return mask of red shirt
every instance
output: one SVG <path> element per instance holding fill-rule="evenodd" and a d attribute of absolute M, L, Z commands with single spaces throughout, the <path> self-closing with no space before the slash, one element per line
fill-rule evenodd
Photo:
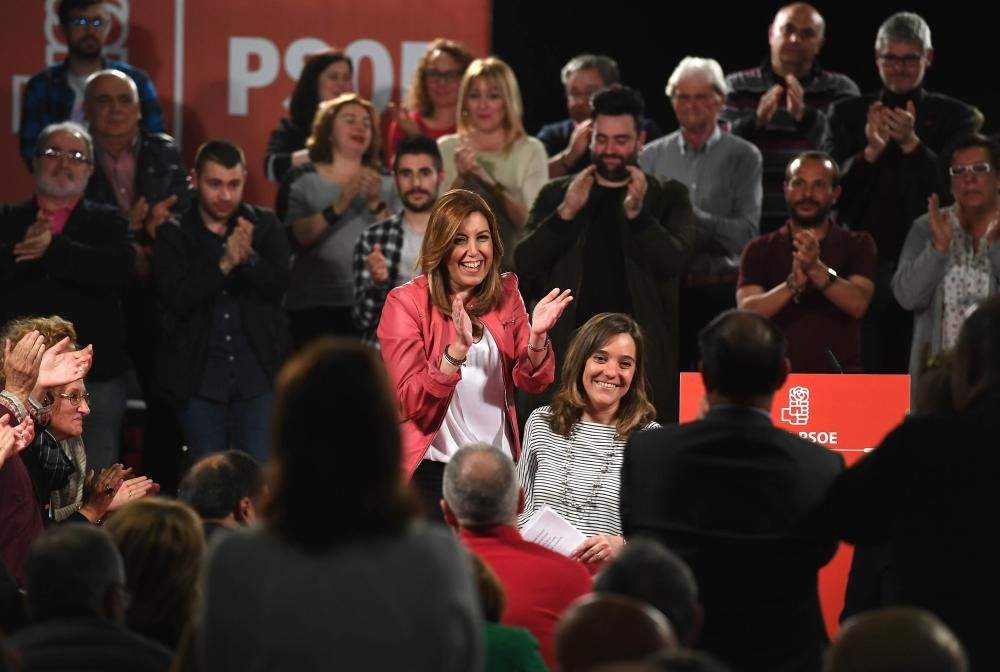
<path fill-rule="evenodd" d="M 461 529 L 459 537 L 469 550 L 481 558 L 497 575 L 506 593 L 507 605 L 501 620 L 502 625 L 525 627 L 537 638 L 542 655 L 550 669 L 556 669 L 553 638 L 558 619 L 574 600 L 592 591 L 592 579 L 586 568 L 581 564 L 532 542 L 525 541 L 515 527 L 508 525 L 499 525 L 480 529 Z"/>
<path fill-rule="evenodd" d="M 42 531 L 43 526 L 41 516 L 30 476 L 20 457 L 16 454 L 8 456 L 0 470 L 0 559 L 6 566 L 11 575 L 15 577 L 19 585 L 24 585 L 23 564 L 29 548 L 34 540 Z"/>

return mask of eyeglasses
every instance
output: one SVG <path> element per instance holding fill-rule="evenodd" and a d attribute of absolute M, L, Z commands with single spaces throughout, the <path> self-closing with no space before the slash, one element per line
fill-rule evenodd
<path fill-rule="evenodd" d="M 100 17 L 86 18 L 88 17 L 70 17 L 66 22 L 67 26 L 83 27 L 90 26 L 96 29 L 101 27 L 110 21 Z"/>
<path fill-rule="evenodd" d="M 89 406 L 91 403 L 91 395 L 88 393 L 82 393 L 74 392 L 72 393 L 59 393 L 58 396 L 66 400 L 74 407 L 79 407 L 80 403 L 85 401 Z"/>
<path fill-rule="evenodd" d="M 443 71 L 434 69 L 426 70 L 426 77 L 441 82 L 454 82 L 459 80 L 463 76 L 463 71 L 459 70 L 451 70 Z"/>
<path fill-rule="evenodd" d="M 48 160 L 56 161 L 61 158 L 65 158 L 73 163 L 80 164 L 89 163 L 89 157 L 82 152 L 74 150 L 72 151 L 65 151 L 51 147 L 41 150 L 37 155 Z"/>
<path fill-rule="evenodd" d="M 949 167 L 948 172 L 951 177 L 959 177 L 966 174 L 987 174 L 992 171 L 992 167 L 990 163 L 986 162 L 976 162 L 978 163 L 953 165 Z"/>
<path fill-rule="evenodd" d="M 902 56 L 898 56 L 891 54 L 881 54 L 877 57 L 879 61 L 883 66 L 892 67 L 916 68 L 923 58 L 923 55 L 913 54 Z"/>

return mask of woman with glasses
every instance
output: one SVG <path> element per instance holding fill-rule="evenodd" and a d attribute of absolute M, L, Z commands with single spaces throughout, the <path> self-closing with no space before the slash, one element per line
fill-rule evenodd
<path fill-rule="evenodd" d="M 353 91 L 353 64 L 347 55 L 336 49 L 329 49 L 312 55 L 306 60 L 289 102 L 289 116 L 283 118 L 272 132 L 266 149 L 265 162 L 265 174 L 268 180 L 281 183 L 289 168 L 309 162 L 308 152 L 305 148 L 318 107 L 323 102 Z"/>
<path fill-rule="evenodd" d="M 928 199 L 928 213 L 914 222 L 907 236 L 892 283 L 894 295 L 903 308 L 914 312 L 914 327 L 910 358 L 911 391 L 917 392 L 919 378 L 929 359 L 955 346 L 961 326 L 967 316 L 983 299 L 997 292 L 1000 284 L 1000 181 L 997 172 L 1000 148 L 993 140 L 974 134 L 958 141 L 951 152 L 949 172 L 954 205 L 941 209 L 936 193 Z"/>
<path fill-rule="evenodd" d="M 451 187 L 473 190 L 484 198 L 496 215 L 499 224 L 501 239 L 508 252 L 508 261 L 505 269 L 512 269 L 513 250 L 530 208 L 542 186 L 548 181 L 547 155 L 541 141 L 527 135 L 522 124 L 522 101 L 516 77 L 508 65 L 500 59 L 490 57 L 473 61 L 466 70 L 459 89 L 457 133 L 439 138 L 439 144 L 446 178 L 453 180 Z"/>
<path fill-rule="evenodd" d="M 536 304 L 530 322 L 514 274 L 500 272 L 504 251 L 494 213 L 480 196 L 467 190 L 451 190 L 438 199 L 431 213 L 418 260 L 421 276 L 389 292 L 377 331 L 385 363 L 401 404 L 404 473 L 413 477 L 424 497 L 428 513 L 440 518 L 440 500 L 444 466 L 461 446 L 472 441 L 486 441 L 516 459 L 521 454 L 514 400 L 515 388 L 537 395 L 553 381 L 555 365 L 548 334 L 570 301 L 569 291 L 554 289 Z"/>
<path fill-rule="evenodd" d="M 457 103 L 460 82 L 466 69 L 473 58 L 462 43 L 439 37 L 430 43 L 418 63 L 404 107 L 390 103 L 386 111 L 392 118 L 387 137 L 387 165 L 393 165 L 396 146 L 402 138 L 419 134 L 435 139 L 456 132 Z"/>
<path fill-rule="evenodd" d="M 634 432 L 659 426 L 654 421 L 657 412 L 650 400 L 645 371 L 644 342 L 639 326 L 630 316 L 620 313 L 601 313 L 588 320 L 575 334 L 566 353 L 559 386 L 550 405 L 536 409 L 525 424 L 524 454 L 517 468 L 526 504 L 519 524 L 526 525 L 533 514 L 544 506 L 552 508 L 588 538 L 573 551 L 572 557 L 597 568 L 617 555 L 624 545 L 619 508 L 619 484 L 626 440 Z"/>
<path fill-rule="evenodd" d="M 325 334 L 357 336 L 351 315 L 354 295 L 353 248 L 364 228 L 396 211 L 398 200 L 392 179 L 379 172 L 378 156 L 379 142 L 377 113 L 372 103 L 354 94 L 344 94 L 319 106 L 307 146 L 310 162 L 296 168 L 287 175 L 278 200 L 288 202 L 283 217 L 290 230 L 295 253 L 286 300 L 293 340 L 296 348 L 317 337 Z"/>

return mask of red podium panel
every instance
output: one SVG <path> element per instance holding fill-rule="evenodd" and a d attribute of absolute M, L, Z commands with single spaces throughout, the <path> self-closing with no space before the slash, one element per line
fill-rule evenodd
<path fill-rule="evenodd" d="M 848 467 L 861 458 L 866 451 L 877 446 L 888 432 L 902 421 L 909 409 L 909 375 L 811 374 L 791 374 L 783 387 L 776 393 L 771 414 L 775 426 L 801 436 L 842 454 Z M 828 632 L 832 635 L 836 632 L 853 551 L 850 545 L 843 543 L 835 556 L 819 575 L 820 596 Z M 700 373 L 682 372 L 680 380 L 680 399 L 679 418 L 682 423 L 698 418 L 704 399 L 704 387 Z"/>

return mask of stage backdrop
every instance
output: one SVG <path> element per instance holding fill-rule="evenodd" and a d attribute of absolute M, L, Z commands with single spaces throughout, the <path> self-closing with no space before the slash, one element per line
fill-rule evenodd
<path fill-rule="evenodd" d="M 290 0 L 272 4 L 219 0 L 210 3 L 189 0 L 112 0 L 107 3 L 114 20 L 106 51 L 109 57 L 128 61 L 147 71 L 156 83 L 169 131 L 181 140 L 189 164 L 198 145 L 209 137 L 227 137 L 244 146 L 250 171 L 247 198 L 270 206 L 275 189 L 263 177 L 263 158 L 268 136 L 285 112 L 288 98 L 307 55 L 332 45 L 345 50 L 354 61 L 356 91 L 374 101 L 379 109 L 406 92 L 417 61 L 429 41 L 441 35 L 464 42 L 476 57 L 488 54 L 490 19 L 490 0 L 425 0 L 416 12 L 413 4 L 404 0 L 375 0 L 363 3 L 322 0 Z M 23 87 L 32 74 L 65 58 L 65 47 L 57 21 L 58 0 L 30 0 L 19 4 L 0 31 L 5 56 L 0 64 L 0 203 L 23 198 L 32 192 L 32 180 L 18 153 L 17 132 Z"/>

